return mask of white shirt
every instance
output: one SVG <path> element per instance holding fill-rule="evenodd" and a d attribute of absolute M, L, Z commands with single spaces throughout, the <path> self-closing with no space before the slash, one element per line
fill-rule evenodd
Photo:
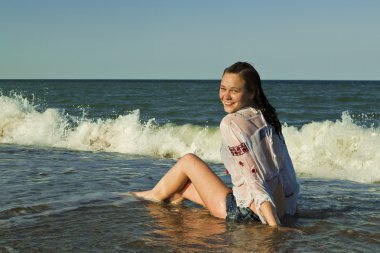
<path fill-rule="evenodd" d="M 266 122 L 261 112 L 250 107 L 246 107 L 234 113 L 226 115 L 221 122 L 220 127 L 222 137 L 221 158 L 228 172 L 231 176 L 233 187 L 233 193 L 239 207 L 249 207 L 253 201 L 262 223 L 267 223 L 260 210 L 261 204 L 266 201 L 270 202 L 275 210 L 276 207 L 273 198 L 273 194 L 277 187 L 282 187 L 285 195 L 285 213 L 291 215 L 295 214 L 299 191 L 299 187 L 292 162 L 282 135 L 280 137 L 272 126 Z"/>

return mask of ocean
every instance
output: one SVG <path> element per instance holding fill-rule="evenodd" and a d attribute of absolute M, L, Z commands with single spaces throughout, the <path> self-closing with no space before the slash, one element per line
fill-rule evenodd
<path fill-rule="evenodd" d="M 219 80 L 0 80 L 0 252 L 380 252 L 380 81 L 263 81 L 263 87 L 269 100 L 276 108 L 283 127 L 283 131 L 301 186 L 298 216 L 276 229 L 260 224 L 233 224 L 211 217 L 205 209 L 189 202 L 180 205 L 158 204 L 137 200 L 126 193 L 151 188 L 179 157 L 191 151 L 204 159 L 223 181 L 231 185 L 219 155 L 220 142 L 219 123 L 225 114 L 218 98 Z"/>

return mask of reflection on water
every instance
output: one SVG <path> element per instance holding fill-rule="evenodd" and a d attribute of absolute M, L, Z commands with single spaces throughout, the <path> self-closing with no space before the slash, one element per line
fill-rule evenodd
<path fill-rule="evenodd" d="M 138 200 L 127 194 L 120 193 L 150 188 L 175 161 L 164 159 L 160 160 L 143 157 L 129 157 L 119 154 L 105 153 L 76 152 L 64 150 L 0 145 L 0 226 L 0 252 L 311 252 L 341 252 L 349 250 L 356 252 L 380 252 L 380 184 L 364 184 L 335 180 L 301 179 L 300 217 L 287 220 L 284 227 L 274 229 L 259 223 L 247 224 L 227 223 L 223 220 L 212 217 L 206 210 L 194 204 L 173 205 L 152 203 Z M 224 170 L 220 164 L 211 165 L 217 172 Z M 228 184 L 228 178 L 224 176 L 223 180 Z"/>
<path fill-rule="evenodd" d="M 118 204 L 112 205 L 88 205 L 60 213 L 33 217 L 34 223 L 25 223 L 14 228 L 2 229 L 0 233 L 2 250 L 6 252 L 5 247 L 16 249 L 21 252 L 71 252 L 79 250 L 101 252 L 157 252 L 244 252 L 251 251 L 272 252 L 276 247 L 276 242 L 284 233 L 258 224 L 254 225 L 228 224 L 223 220 L 211 217 L 205 209 L 196 207 L 180 206 L 132 201 L 128 200 L 124 202 L 119 200 Z"/>
<path fill-rule="evenodd" d="M 213 217 L 208 214 L 208 211 L 202 208 L 189 208 L 185 206 L 179 205 L 178 206 L 167 204 L 146 203 L 145 206 L 153 220 L 155 225 L 154 229 L 150 231 L 150 235 L 160 244 L 165 245 L 170 245 L 174 252 L 178 252 L 184 249 L 191 249 L 195 252 L 207 249 L 211 251 L 219 252 L 227 247 L 228 243 L 225 238 L 225 234 L 227 230 L 226 223 L 222 220 Z"/>
<path fill-rule="evenodd" d="M 273 228 L 257 223 L 246 224 L 236 223 L 226 223 L 224 220 L 215 218 L 209 215 L 208 211 L 202 208 L 181 206 L 175 206 L 167 204 L 146 203 L 145 206 L 154 220 L 157 227 L 150 232 L 152 237 L 159 238 L 160 243 L 168 245 L 176 252 L 238 252 L 277 252 L 287 240 L 294 236 L 301 234 L 300 230 L 288 228 Z"/>

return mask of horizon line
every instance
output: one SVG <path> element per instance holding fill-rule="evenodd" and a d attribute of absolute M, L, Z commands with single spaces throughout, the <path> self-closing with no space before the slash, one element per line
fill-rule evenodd
<path fill-rule="evenodd" d="M 0 81 L 45 81 L 43 80 L 50 81 L 219 81 L 222 79 L 200 78 L 187 78 L 189 79 L 181 78 L 0 78 Z M 324 79 L 260 79 L 263 81 L 371 81 L 376 82 L 380 81 L 380 79 Z"/>

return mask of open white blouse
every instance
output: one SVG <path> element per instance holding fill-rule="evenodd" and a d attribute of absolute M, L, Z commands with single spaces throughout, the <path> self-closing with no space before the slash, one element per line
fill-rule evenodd
<path fill-rule="evenodd" d="M 273 196 L 277 187 L 282 187 L 285 195 L 285 213 L 291 215 L 295 214 L 299 190 L 299 185 L 297 181 L 293 165 L 286 146 L 283 135 L 279 136 L 271 125 L 266 122 L 264 117 L 261 112 L 250 107 L 246 107 L 234 113 L 226 115 L 221 122 L 220 127 L 222 137 L 221 158 L 228 172 L 231 176 L 233 187 L 233 193 L 239 207 L 249 207 L 253 201 L 262 223 L 267 223 L 260 210 L 261 204 L 266 201 L 270 202 L 276 211 Z"/>

